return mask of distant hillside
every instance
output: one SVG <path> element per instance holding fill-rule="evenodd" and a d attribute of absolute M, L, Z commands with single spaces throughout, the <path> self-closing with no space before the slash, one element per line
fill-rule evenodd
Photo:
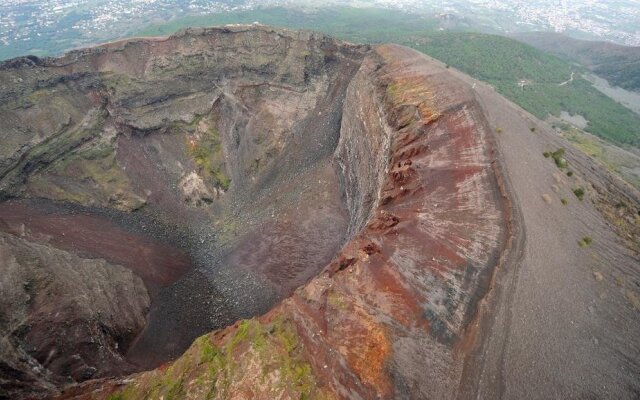
<path fill-rule="evenodd" d="M 570 81 L 571 72 L 577 69 L 566 61 L 510 38 L 491 35 L 471 33 L 436 33 L 419 39 L 413 39 L 409 44 L 421 51 L 491 84 L 502 94 L 539 118 L 545 119 L 549 114 L 559 116 L 563 110 L 572 115 L 580 114 L 590 122 L 584 130 L 619 144 L 629 144 L 640 147 L 640 117 L 600 92 L 578 74 Z M 523 89 L 517 84 L 521 81 L 526 81 L 526 85 Z"/>
<path fill-rule="evenodd" d="M 590 41 L 575 39 L 562 34 L 547 32 L 532 32 L 512 35 L 516 39 L 567 60 L 577 62 L 585 66 L 597 75 L 609 81 L 611 85 L 618 86 L 625 89 L 640 92 L 640 47 L 624 46 L 612 43 L 599 41 Z"/>
<path fill-rule="evenodd" d="M 262 24 L 297 29 L 303 28 L 333 34 L 341 38 L 354 42 L 374 42 L 378 43 L 393 42 L 408 35 L 420 32 L 431 32 L 440 29 L 468 29 L 472 28 L 469 21 L 463 18 L 457 18 L 453 19 L 446 16 L 437 17 L 420 14 L 410 14 L 402 11 L 389 9 L 342 7 L 332 7 L 313 9 L 274 7 L 199 16 L 187 17 L 150 25 L 137 34 L 144 36 L 162 36 L 170 34 L 187 27 L 202 27 L 235 23 L 248 24 L 258 22 Z"/>

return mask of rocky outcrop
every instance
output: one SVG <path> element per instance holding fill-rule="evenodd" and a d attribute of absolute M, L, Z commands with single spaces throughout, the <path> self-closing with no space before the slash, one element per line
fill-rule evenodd
<path fill-rule="evenodd" d="M 282 31 L 261 27 L 228 27 L 207 29 L 189 29 L 164 40 L 130 40 L 70 53 L 61 58 L 40 60 L 36 63 L 5 62 L 0 73 L 4 99 L 0 112 L 7 124 L 2 133 L 3 145 L 0 156 L 0 192 L 4 197 L 22 194 L 127 209 L 139 208 L 151 195 L 156 204 L 160 189 L 144 182 L 144 177 L 121 172 L 127 168 L 141 169 L 118 150 L 121 134 L 144 135 L 155 132 L 164 134 L 169 143 L 162 144 L 166 177 L 173 185 L 190 175 L 194 167 L 212 192 L 251 185 L 276 159 L 297 128 L 293 125 L 303 119 L 339 76 L 334 73 L 351 57 L 357 66 L 360 48 L 343 46 L 337 41 L 315 33 Z"/>
<path fill-rule="evenodd" d="M 381 103 L 382 99 L 373 95 L 378 89 L 375 82 L 370 79 L 380 61 L 371 56 L 362 66 L 351 82 L 348 89 L 344 107 L 339 141 L 335 154 L 335 158 L 341 170 L 347 206 L 350 214 L 349 235 L 356 235 L 369 220 L 373 209 L 377 205 L 379 191 L 382 184 L 389 161 L 389 150 L 391 134 Z"/>
<path fill-rule="evenodd" d="M 0 311 L 0 333 L 2 344 L 0 348 L 0 398 L 18 398 L 28 393 L 32 395 L 50 394 L 59 385 L 135 370 L 122 355 L 145 324 L 145 318 L 149 305 L 149 297 L 141 279 L 125 268 L 99 259 L 88 259 L 45 245 L 32 243 L 19 236 L 0 233 L 0 261 L 2 268 Z"/>

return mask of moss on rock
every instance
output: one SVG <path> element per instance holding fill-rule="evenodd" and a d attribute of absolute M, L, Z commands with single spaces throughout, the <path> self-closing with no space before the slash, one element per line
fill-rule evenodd
<path fill-rule="evenodd" d="M 197 339 L 183 356 L 167 367 L 144 373 L 136 377 L 134 382 L 115 393 L 110 394 L 108 398 L 122 400 L 146 398 L 183 399 L 223 399 L 236 396 L 240 393 L 257 397 L 272 396 L 276 398 L 303 399 L 328 398 L 328 392 L 319 387 L 310 364 L 306 361 L 301 340 L 293 323 L 282 316 L 277 316 L 270 322 L 261 322 L 255 319 L 241 321 L 236 326 L 221 332 L 205 335 Z"/>

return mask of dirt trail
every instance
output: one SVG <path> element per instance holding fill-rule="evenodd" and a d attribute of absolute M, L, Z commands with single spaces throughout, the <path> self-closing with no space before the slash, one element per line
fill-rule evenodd
<path fill-rule="evenodd" d="M 572 71 L 569 79 L 568 80 L 563 82 L 559 84 L 559 86 L 563 86 L 568 84 L 574 81 L 574 77 L 575 72 L 573 71 Z"/>

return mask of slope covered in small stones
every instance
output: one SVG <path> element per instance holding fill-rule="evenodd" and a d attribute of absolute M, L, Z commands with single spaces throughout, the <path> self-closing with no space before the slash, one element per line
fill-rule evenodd
<path fill-rule="evenodd" d="M 475 88 L 476 98 L 495 134 L 498 151 L 515 200 L 516 225 L 511 267 L 498 271 L 491 297 L 487 301 L 489 312 L 483 323 L 483 340 L 467 369 L 472 379 L 466 381 L 463 397 L 544 399 L 549 398 L 605 398 L 636 399 L 640 390 L 640 343 L 638 339 L 640 302 L 640 193 L 613 173 L 605 169 L 557 135 L 554 129 L 501 97 L 491 87 L 453 70 L 455 76 Z M 560 151 L 562 155 L 558 162 L 544 154 Z"/>

